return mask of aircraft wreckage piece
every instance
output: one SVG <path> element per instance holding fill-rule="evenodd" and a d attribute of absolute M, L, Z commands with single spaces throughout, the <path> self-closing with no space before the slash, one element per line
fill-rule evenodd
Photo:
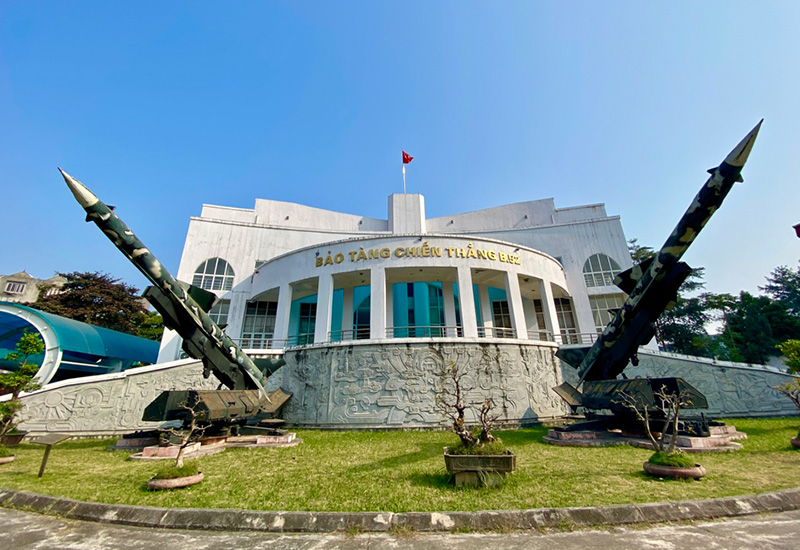
<path fill-rule="evenodd" d="M 622 414 L 618 407 L 611 406 L 622 387 L 616 379 L 630 363 L 638 364 L 637 352 L 639 347 L 648 343 L 655 334 L 655 322 L 664 310 L 674 305 L 679 287 L 693 270 L 680 259 L 723 201 L 735 183 L 744 181 L 741 174 L 762 124 L 763 118 L 726 157 L 720 165 L 709 170 L 710 176 L 661 248 L 653 257 L 618 275 L 613 282 L 629 296 L 592 346 L 569 346 L 560 348 L 556 355 L 579 372 L 578 386 L 583 385 L 583 393 L 566 382 L 553 389 L 572 407 L 582 406 L 588 409 L 616 409 L 615 413 Z M 704 408 L 706 398 L 682 379 L 671 379 L 678 380 L 673 387 L 688 388 L 695 398 L 694 408 Z M 636 393 L 636 386 L 626 385 L 627 390 Z"/>

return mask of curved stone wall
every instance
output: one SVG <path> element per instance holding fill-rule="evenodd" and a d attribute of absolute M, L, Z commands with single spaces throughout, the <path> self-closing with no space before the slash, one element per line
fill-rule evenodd
<path fill-rule="evenodd" d="M 336 428 L 428 428 L 442 425 L 443 419 L 435 407 L 435 396 L 443 382 L 436 372 L 451 361 L 469 372 L 464 385 L 471 388 L 466 399 L 474 404 L 491 397 L 501 413 L 500 422 L 529 423 L 566 414 L 566 408 L 551 388 L 561 383 L 560 366 L 554 345 L 510 343 L 464 343 L 463 339 L 450 342 L 421 342 L 417 339 L 413 341 L 393 341 L 389 343 L 326 345 L 285 351 L 286 364 L 270 380 L 270 388 L 279 386 L 293 394 L 282 415 L 287 422 L 306 426 Z"/>
<path fill-rule="evenodd" d="M 78 435 L 94 435 L 124 433 L 158 427 L 159 422 L 145 422 L 141 420 L 144 408 L 164 390 L 175 389 L 216 389 L 220 383 L 212 374 L 207 380 L 202 377 L 202 364 L 196 360 L 190 359 L 130 369 L 121 373 L 78 378 L 47 385 L 43 389 L 23 396 L 22 422 L 19 428 L 35 434 L 46 432 L 63 432 Z"/>
<path fill-rule="evenodd" d="M 649 351 L 643 349 L 639 351 L 640 364 L 636 367 L 629 367 L 625 372 L 628 377 L 682 377 L 707 396 L 709 407 L 705 413 L 713 416 L 748 417 L 793 416 L 800 413 L 789 398 L 775 390 L 773 386 L 785 383 L 791 380 L 791 376 L 768 367 L 712 360 L 681 355 Z"/>
<path fill-rule="evenodd" d="M 435 396 L 442 382 L 434 373 L 451 360 L 471 373 L 466 384 L 475 388 L 468 393 L 469 402 L 478 402 L 490 396 L 502 411 L 501 421 L 512 423 L 532 423 L 566 414 L 568 410 L 551 388 L 562 382 L 562 366 L 554 354 L 556 346 L 546 344 L 466 342 L 462 340 L 426 342 L 417 339 L 366 344 L 348 343 L 300 348 L 285 352 L 286 364 L 269 379 L 268 390 L 280 386 L 293 393 L 282 414 L 289 423 L 310 427 L 351 429 L 368 428 L 427 428 L 443 426 L 442 417 L 435 408 Z M 88 377 L 56 383 L 22 397 L 22 429 L 38 434 L 45 432 L 65 432 L 77 435 L 117 434 L 156 427 L 157 423 L 141 421 L 143 410 L 161 391 L 171 389 L 216 389 L 220 384 L 214 376 L 204 380 L 199 360 L 184 360 L 132 369 L 118 374 Z M 788 381 L 793 377 L 769 368 L 640 350 L 640 365 L 626 369 L 628 377 L 682 376 L 708 397 L 708 414 L 718 417 L 790 416 L 799 414 L 791 401 L 771 387 Z M 563 377 L 574 382 L 575 370 L 565 365 Z"/>

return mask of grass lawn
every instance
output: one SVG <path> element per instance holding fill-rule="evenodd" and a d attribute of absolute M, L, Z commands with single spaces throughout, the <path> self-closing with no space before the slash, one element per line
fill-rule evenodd
<path fill-rule="evenodd" d="M 742 451 L 695 455 L 709 472 L 702 481 L 668 481 L 649 478 L 641 469 L 651 452 L 630 447 L 590 448 L 555 447 L 542 443 L 545 427 L 496 433 L 517 455 L 517 470 L 501 487 L 490 489 L 461 489 L 448 484 L 441 447 L 456 443 L 456 436 L 448 432 L 343 432 L 297 431 L 304 443 L 290 449 L 232 449 L 200 459 L 205 481 L 193 487 L 170 492 L 149 491 L 145 483 L 163 463 L 128 460 L 129 453 L 105 450 L 114 440 L 74 440 L 53 447 L 44 478 L 36 478 L 45 447 L 27 444 L 16 447 L 17 461 L 0 466 L 0 487 L 102 502 L 171 507 L 237 508 L 275 510 L 356 511 L 447 511 L 581 506 L 708 498 L 751 494 L 799 486 L 800 452 L 793 449 L 788 440 L 797 435 L 800 418 L 781 419 L 738 419 L 727 421 L 749 435 Z"/>

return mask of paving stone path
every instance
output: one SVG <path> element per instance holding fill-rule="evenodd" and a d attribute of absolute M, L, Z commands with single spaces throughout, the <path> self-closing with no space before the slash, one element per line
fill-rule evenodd
<path fill-rule="evenodd" d="M 418 533 L 405 535 L 383 533 L 354 535 L 340 534 L 284 534 L 257 532 L 194 531 L 135 527 L 64 519 L 16 510 L 0 508 L 0 548 L 19 550 L 49 550 L 53 549 L 98 550 L 102 549 L 137 550 L 173 548 L 191 548 L 195 550 L 265 549 L 278 550 L 299 548 L 321 550 L 355 550 L 385 548 L 400 550 L 419 550 L 433 548 L 460 550 L 485 550 L 489 548 L 544 550 L 561 550 L 578 548 L 582 550 L 637 549 L 681 550 L 796 550 L 800 545 L 800 511 L 756 515 L 718 521 L 639 528 L 634 527 L 591 529 L 568 532 L 544 532 L 534 531 L 482 534 L 448 534 Z"/>

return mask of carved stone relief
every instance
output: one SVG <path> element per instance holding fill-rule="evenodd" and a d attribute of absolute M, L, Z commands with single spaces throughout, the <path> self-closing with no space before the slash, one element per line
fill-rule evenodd
<path fill-rule="evenodd" d="M 23 396 L 22 422 L 19 428 L 33 433 L 48 432 L 66 432 L 78 435 L 87 435 L 126 432 L 157 427 L 158 423 L 141 421 L 144 408 L 164 390 L 175 389 L 215 389 L 220 383 L 213 375 L 208 379 L 202 377 L 202 365 L 197 361 L 181 361 L 173 365 L 153 366 L 131 369 L 122 373 L 89 377 L 51 384 L 39 391 Z"/>
<path fill-rule="evenodd" d="M 478 402 L 490 397 L 502 412 L 501 421 L 518 422 L 565 415 L 566 409 L 550 388 L 560 383 L 560 369 L 552 347 L 532 345 L 502 344 L 409 343 L 355 346 L 342 346 L 289 351 L 284 356 L 287 363 L 279 372 L 281 377 L 270 381 L 270 387 L 279 385 L 294 395 L 284 410 L 283 416 L 288 422 L 303 425 L 347 427 L 429 427 L 442 425 L 442 415 L 435 408 L 435 397 L 442 382 L 436 374 L 451 361 L 470 372 L 464 385 L 472 388 L 467 397 L 467 401 Z"/>
<path fill-rule="evenodd" d="M 640 364 L 636 367 L 629 367 L 624 373 L 629 377 L 681 377 L 691 384 L 706 396 L 709 406 L 707 413 L 717 416 L 770 416 L 797 415 L 797 409 L 787 397 L 774 390 L 773 386 L 789 381 L 792 377 L 787 374 L 761 368 L 740 364 L 654 353 L 641 350 L 639 354 Z M 574 370 L 567 366 L 565 370 Z"/>

